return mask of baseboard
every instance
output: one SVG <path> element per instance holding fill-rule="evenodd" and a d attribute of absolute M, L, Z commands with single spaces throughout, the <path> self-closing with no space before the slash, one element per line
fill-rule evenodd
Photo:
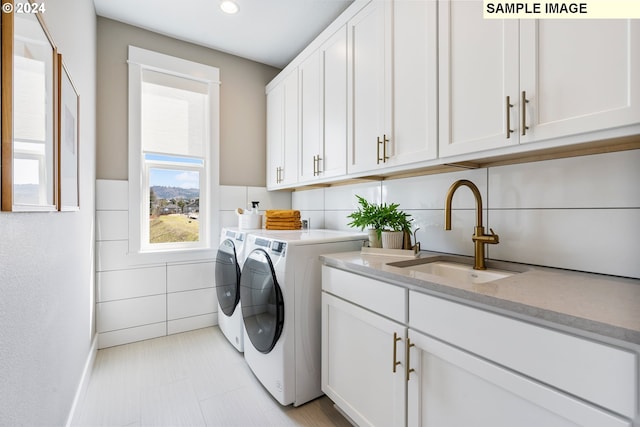
<path fill-rule="evenodd" d="M 98 344 L 98 334 L 94 334 L 91 344 L 89 353 L 86 360 L 81 379 L 78 385 L 71 408 L 69 412 L 65 426 L 70 427 L 73 421 L 78 406 L 83 399 L 86 393 L 96 357 Z"/>

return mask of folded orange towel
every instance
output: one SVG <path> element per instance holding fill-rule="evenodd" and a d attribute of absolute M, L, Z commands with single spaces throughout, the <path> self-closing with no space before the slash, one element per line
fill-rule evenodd
<path fill-rule="evenodd" d="M 266 221 L 268 223 L 297 223 L 302 221 L 298 218 L 277 218 L 275 219 L 271 218 L 267 218 Z"/>
<path fill-rule="evenodd" d="M 299 229 L 303 226 L 302 225 L 301 221 L 283 222 L 271 222 L 267 221 L 265 225 L 266 228 L 271 229 Z"/>
<path fill-rule="evenodd" d="M 266 210 L 265 215 L 267 219 L 274 218 L 300 218 L 300 214 L 299 210 Z"/>
<path fill-rule="evenodd" d="M 288 225 L 286 224 L 278 224 L 274 225 L 267 223 L 265 227 L 268 230 L 297 230 L 301 228 L 301 224 L 297 225 L 293 224 Z"/>

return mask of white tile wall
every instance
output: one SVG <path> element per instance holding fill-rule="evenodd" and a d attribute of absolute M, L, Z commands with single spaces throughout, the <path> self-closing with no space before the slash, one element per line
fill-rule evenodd
<path fill-rule="evenodd" d="M 268 209 L 291 209 L 291 192 L 287 191 L 268 191 L 263 187 L 227 186 L 220 186 L 220 227 L 238 227 L 238 218 L 236 214 L 236 208 L 241 208 L 244 210 L 251 208 L 251 201 L 259 201 L 259 211 L 263 212 Z M 219 236 L 215 236 L 214 241 L 215 245 L 219 244 Z"/>
<path fill-rule="evenodd" d="M 206 262 L 199 260 L 176 263 L 162 263 L 147 264 L 142 258 L 128 255 L 128 181 L 96 180 L 96 292 L 97 298 L 96 311 L 99 348 L 126 343 L 213 325 L 217 324 L 217 300 L 215 290 L 215 269 L 213 260 Z M 291 192 L 267 192 L 265 188 L 254 187 L 222 186 L 220 190 L 220 226 L 237 226 L 236 207 L 246 207 L 251 200 L 260 200 L 260 209 L 291 209 Z M 218 246 L 219 236 L 212 237 L 214 246 Z"/>
<path fill-rule="evenodd" d="M 167 301 L 166 294 L 146 297 L 132 298 L 122 300 L 97 303 L 96 312 L 96 324 L 98 333 L 124 329 L 133 326 L 138 326 L 162 322 L 166 322 L 167 318 L 167 312 L 166 307 Z"/>
<path fill-rule="evenodd" d="M 324 189 L 312 189 L 310 190 L 296 191 L 292 193 L 292 205 L 296 205 L 296 209 L 300 211 L 302 219 L 306 219 L 309 223 L 310 228 L 319 229 L 325 228 L 325 196 Z"/>
<path fill-rule="evenodd" d="M 640 208 L 640 150 L 611 153 L 498 167 L 489 169 L 489 184 L 492 190 L 489 207 L 493 209 L 552 208 Z"/>
<path fill-rule="evenodd" d="M 101 271 L 96 274 L 96 298 L 97 302 L 104 302 L 146 296 L 165 294 L 167 292 L 166 279 L 166 269 L 163 265 L 158 267 L 105 271 Z"/>
<path fill-rule="evenodd" d="M 213 288 L 215 285 L 215 262 L 208 262 L 204 263 L 182 264 L 172 264 L 167 266 L 167 292 L 175 292 L 207 288 Z"/>
<path fill-rule="evenodd" d="M 217 301 L 215 288 L 207 288 L 198 290 L 170 293 L 168 294 L 167 301 L 167 319 L 172 320 L 186 318 L 199 315 L 211 314 L 217 311 Z"/>
<path fill-rule="evenodd" d="M 469 189 L 460 188 L 453 199 L 452 231 L 444 231 L 444 201 L 449 186 L 458 179 L 469 179 L 477 185 L 482 194 L 484 225 L 500 235 L 500 244 L 486 247 L 489 258 L 562 268 L 640 278 L 640 239 L 640 150 L 629 151 L 392 180 L 368 182 L 295 192 L 268 192 L 261 187 L 222 186 L 220 190 L 220 226 L 237 226 L 236 207 L 245 208 L 251 200 L 260 200 L 260 209 L 299 209 L 303 218 L 310 218 L 312 228 L 349 229 L 347 215 L 357 208 L 356 193 L 375 203 L 397 203 L 411 214 L 423 249 L 469 255 L 473 253 L 471 238 L 475 221 L 475 202 Z M 96 180 L 97 324 L 100 348 L 217 324 L 215 289 L 207 278 L 211 273 L 213 262 L 142 265 L 128 257 L 128 208 L 127 181 Z M 214 245 L 218 244 L 219 236 L 213 236 Z"/>
<path fill-rule="evenodd" d="M 453 200 L 452 231 L 444 231 L 444 205 L 448 187 L 458 179 L 469 179 L 477 185 L 482 195 L 484 227 L 493 229 L 500 237 L 499 245 L 486 245 L 489 258 L 598 273 L 640 278 L 640 193 L 640 150 L 627 151 L 447 173 L 332 187 L 314 190 L 313 197 L 319 199 L 319 192 L 324 192 L 324 223 L 327 228 L 348 229 L 346 216 L 357 207 L 356 193 L 373 202 L 399 203 L 401 208 L 411 214 L 423 249 L 451 253 L 473 255 L 473 245 L 471 237 L 475 223 L 475 202 L 471 192 L 462 186 L 456 193 Z M 310 203 L 301 191 L 299 196 L 294 193 L 293 209 L 305 209 Z"/>

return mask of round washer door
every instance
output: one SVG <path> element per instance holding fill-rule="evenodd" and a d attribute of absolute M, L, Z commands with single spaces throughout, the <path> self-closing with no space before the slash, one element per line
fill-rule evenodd
<path fill-rule="evenodd" d="M 215 273 L 216 292 L 219 304 L 222 311 L 227 317 L 232 315 L 240 300 L 240 285 L 241 271 L 237 259 L 235 245 L 231 239 L 226 239 L 219 246 L 216 258 Z"/>
<path fill-rule="evenodd" d="M 284 322 L 284 303 L 281 289 L 277 281 L 272 262 L 268 254 L 262 249 L 254 249 L 246 259 L 242 269 L 240 292 L 242 314 L 246 331 L 253 346 L 262 353 L 268 353 L 272 350 L 281 334 Z"/>

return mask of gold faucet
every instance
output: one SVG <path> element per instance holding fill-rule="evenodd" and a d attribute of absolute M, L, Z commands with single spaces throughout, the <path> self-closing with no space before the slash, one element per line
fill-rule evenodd
<path fill-rule="evenodd" d="M 476 201 L 476 224 L 472 238 L 475 245 L 475 258 L 474 269 L 481 270 L 486 270 L 485 259 L 485 244 L 499 244 L 499 236 L 495 234 L 490 227 L 490 235 L 485 234 L 482 222 L 482 201 L 480 192 L 474 183 L 468 180 L 463 179 L 453 183 L 449 189 L 446 197 L 445 220 L 445 230 L 451 230 L 451 212 L 453 196 L 457 189 L 463 185 L 469 187 L 473 193 Z"/>

